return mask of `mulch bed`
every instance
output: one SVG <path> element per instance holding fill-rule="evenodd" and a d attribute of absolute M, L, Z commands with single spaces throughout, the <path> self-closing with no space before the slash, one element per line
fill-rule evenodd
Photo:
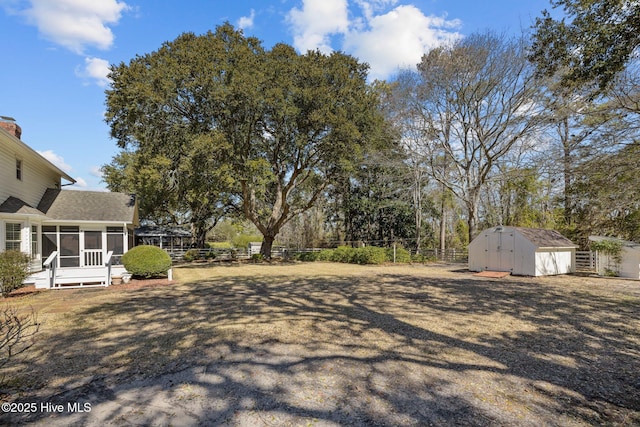
<path fill-rule="evenodd" d="M 113 291 L 130 290 L 171 285 L 175 284 L 177 281 L 170 281 L 166 278 L 151 278 L 149 279 L 131 279 L 129 283 L 124 283 L 107 287 L 106 289 Z M 27 285 L 13 291 L 5 298 L 16 298 L 47 291 L 50 289 L 36 289 L 34 285 Z M 96 289 L 95 287 L 91 288 L 87 287 L 87 289 Z"/>
<path fill-rule="evenodd" d="M 45 289 L 37 289 L 36 290 L 35 285 L 27 285 L 13 291 L 5 298 L 10 298 L 21 297 L 27 295 L 38 293 L 47 290 Z"/>

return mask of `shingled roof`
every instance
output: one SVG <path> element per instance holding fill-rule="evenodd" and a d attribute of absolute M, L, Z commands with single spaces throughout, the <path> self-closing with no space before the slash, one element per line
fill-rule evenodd
<path fill-rule="evenodd" d="M 564 248 L 577 247 L 576 245 L 557 231 L 548 229 L 531 228 L 519 227 L 512 227 L 539 248 L 543 248 L 560 247 Z"/>
<path fill-rule="evenodd" d="M 20 214 L 27 215 L 35 215 L 44 216 L 45 214 L 39 210 L 31 206 L 22 200 L 16 197 L 10 196 L 0 205 L 0 213 Z"/>
<path fill-rule="evenodd" d="M 137 224 L 137 217 L 136 200 L 134 195 L 122 193 L 102 192 L 47 189 L 40 202 L 37 209 L 45 214 L 50 219 L 68 221 L 95 221 L 118 222 Z"/>

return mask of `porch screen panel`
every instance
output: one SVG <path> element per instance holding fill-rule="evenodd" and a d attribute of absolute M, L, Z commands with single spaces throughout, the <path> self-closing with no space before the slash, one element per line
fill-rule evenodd
<path fill-rule="evenodd" d="M 121 227 L 107 227 L 107 251 L 113 251 L 113 255 L 112 262 L 113 265 L 121 265 L 121 259 L 124 252 L 124 229 Z"/>
<path fill-rule="evenodd" d="M 57 226 L 42 226 L 42 259 L 44 263 L 51 254 L 58 249 L 57 240 Z"/>
<path fill-rule="evenodd" d="M 84 231 L 84 266 L 99 266 L 103 265 L 102 254 L 102 231 Z"/>
<path fill-rule="evenodd" d="M 60 226 L 60 267 L 80 267 L 80 240 L 79 227 L 73 226 Z"/>

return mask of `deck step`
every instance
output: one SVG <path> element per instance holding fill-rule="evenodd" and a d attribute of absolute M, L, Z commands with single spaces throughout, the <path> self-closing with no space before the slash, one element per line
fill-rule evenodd
<path fill-rule="evenodd" d="M 91 268 L 83 267 L 81 268 L 60 268 L 56 269 L 56 273 L 54 289 L 67 288 L 105 287 L 112 284 L 107 282 L 107 268 Z M 49 289 L 50 277 L 49 279 L 50 270 L 41 270 L 43 271 L 33 272 L 24 283 L 34 284 L 36 288 L 45 289 Z M 127 271 L 121 266 L 112 266 L 111 271 L 111 277 L 120 276 Z"/>

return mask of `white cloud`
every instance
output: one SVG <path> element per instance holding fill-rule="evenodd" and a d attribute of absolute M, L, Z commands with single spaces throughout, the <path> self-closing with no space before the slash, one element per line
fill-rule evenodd
<path fill-rule="evenodd" d="M 102 167 L 100 166 L 92 166 L 89 171 L 90 174 L 95 177 L 102 179 L 103 177 Z"/>
<path fill-rule="evenodd" d="M 330 40 L 331 35 L 347 33 L 349 27 L 348 10 L 348 4 L 347 0 L 304 0 L 302 9 L 294 8 L 287 14 L 287 20 L 292 27 L 294 39 L 293 45 L 297 49 L 302 52 L 309 50 L 319 49 L 321 51 L 327 53 L 332 51 Z"/>
<path fill-rule="evenodd" d="M 293 8 L 286 17 L 294 38 L 294 47 L 301 52 L 317 49 L 327 54 L 335 49 L 347 52 L 370 64 L 370 77 L 383 79 L 388 77 L 400 67 L 414 67 L 420 60 L 423 54 L 431 49 L 461 37 L 455 30 L 461 26 L 460 20 L 448 20 L 444 17 L 428 16 L 413 5 L 396 5 L 398 0 L 312 0 L 304 0 L 301 9 Z M 337 36 L 342 38 L 342 46 L 333 46 L 331 39 Z M 355 8 L 360 10 L 358 14 L 353 13 Z M 349 8 L 350 3 L 352 10 L 351 16 Z"/>
<path fill-rule="evenodd" d="M 44 37 L 78 54 L 82 54 L 87 46 L 92 46 L 101 49 L 107 49 L 111 47 L 114 37 L 109 25 L 117 24 L 123 12 L 130 7 L 125 3 L 114 0 L 30 0 L 31 7 L 22 12 Z"/>
<path fill-rule="evenodd" d="M 88 182 L 85 178 L 78 176 L 74 178 L 76 182 L 72 185 L 64 187 L 66 190 L 85 191 L 91 191 L 108 192 L 109 190 L 103 186 L 101 186 L 92 182 Z"/>
<path fill-rule="evenodd" d="M 81 188 L 87 188 L 88 186 L 86 180 L 81 177 L 75 177 L 76 182 L 74 185 Z M 70 186 L 69 188 L 71 188 Z M 78 189 L 77 187 L 76 189 Z"/>
<path fill-rule="evenodd" d="M 370 77 L 384 79 L 400 68 L 412 67 L 419 63 L 423 54 L 436 47 L 454 40 L 461 36 L 452 30 L 461 24 L 456 20 L 449 21 L 442 17 L 426 16 L 416 6 L 400 6 L 384 14 L 373 16 L 368 20 L 366 29 L 356 29 L 348 33 L 345 37 L 344 50 L 370 64 Z"/>
<path fill-rule="evenodd" d="M 47 150 L 45 151 L 38 151 L 39 154 L 52 163 L 60 169 L 66 173 L 70 173 L 72 169 L 70 165 L 66 163 L 63 157 L 55 153 L 51 150 Z"/>
<path fill-rule="evenodd" d="M 255 9 L 251 9 L 250 14 L 249 16 L 245 16 L 240 18 L 237 23 L 237 25 L 240 29 L 244 30 L 252 28 L 254 24 L 255 13 Z"/>
<path fill-rule="evenodd" d="M 398 0 L 371 0 L 367 1 L 363 0 L 355 0 L 355 2 L 361 9 L 364 16 L 367 21 L 373 18 L 375 12 L 381 11 L 388 7 L 396 4 Z"/>
<path fill-rule="evenodd" d="M 87 57 L 85 60 L 85 64 L 84 68 L 76 68 L 76 75 L 79 77 L 93 79 L 98 86 L 105 87 L 111 83 L 111 81 L 108 77 L 109 69 L 109 62 L 103 59 L 94 57 Z"/>

